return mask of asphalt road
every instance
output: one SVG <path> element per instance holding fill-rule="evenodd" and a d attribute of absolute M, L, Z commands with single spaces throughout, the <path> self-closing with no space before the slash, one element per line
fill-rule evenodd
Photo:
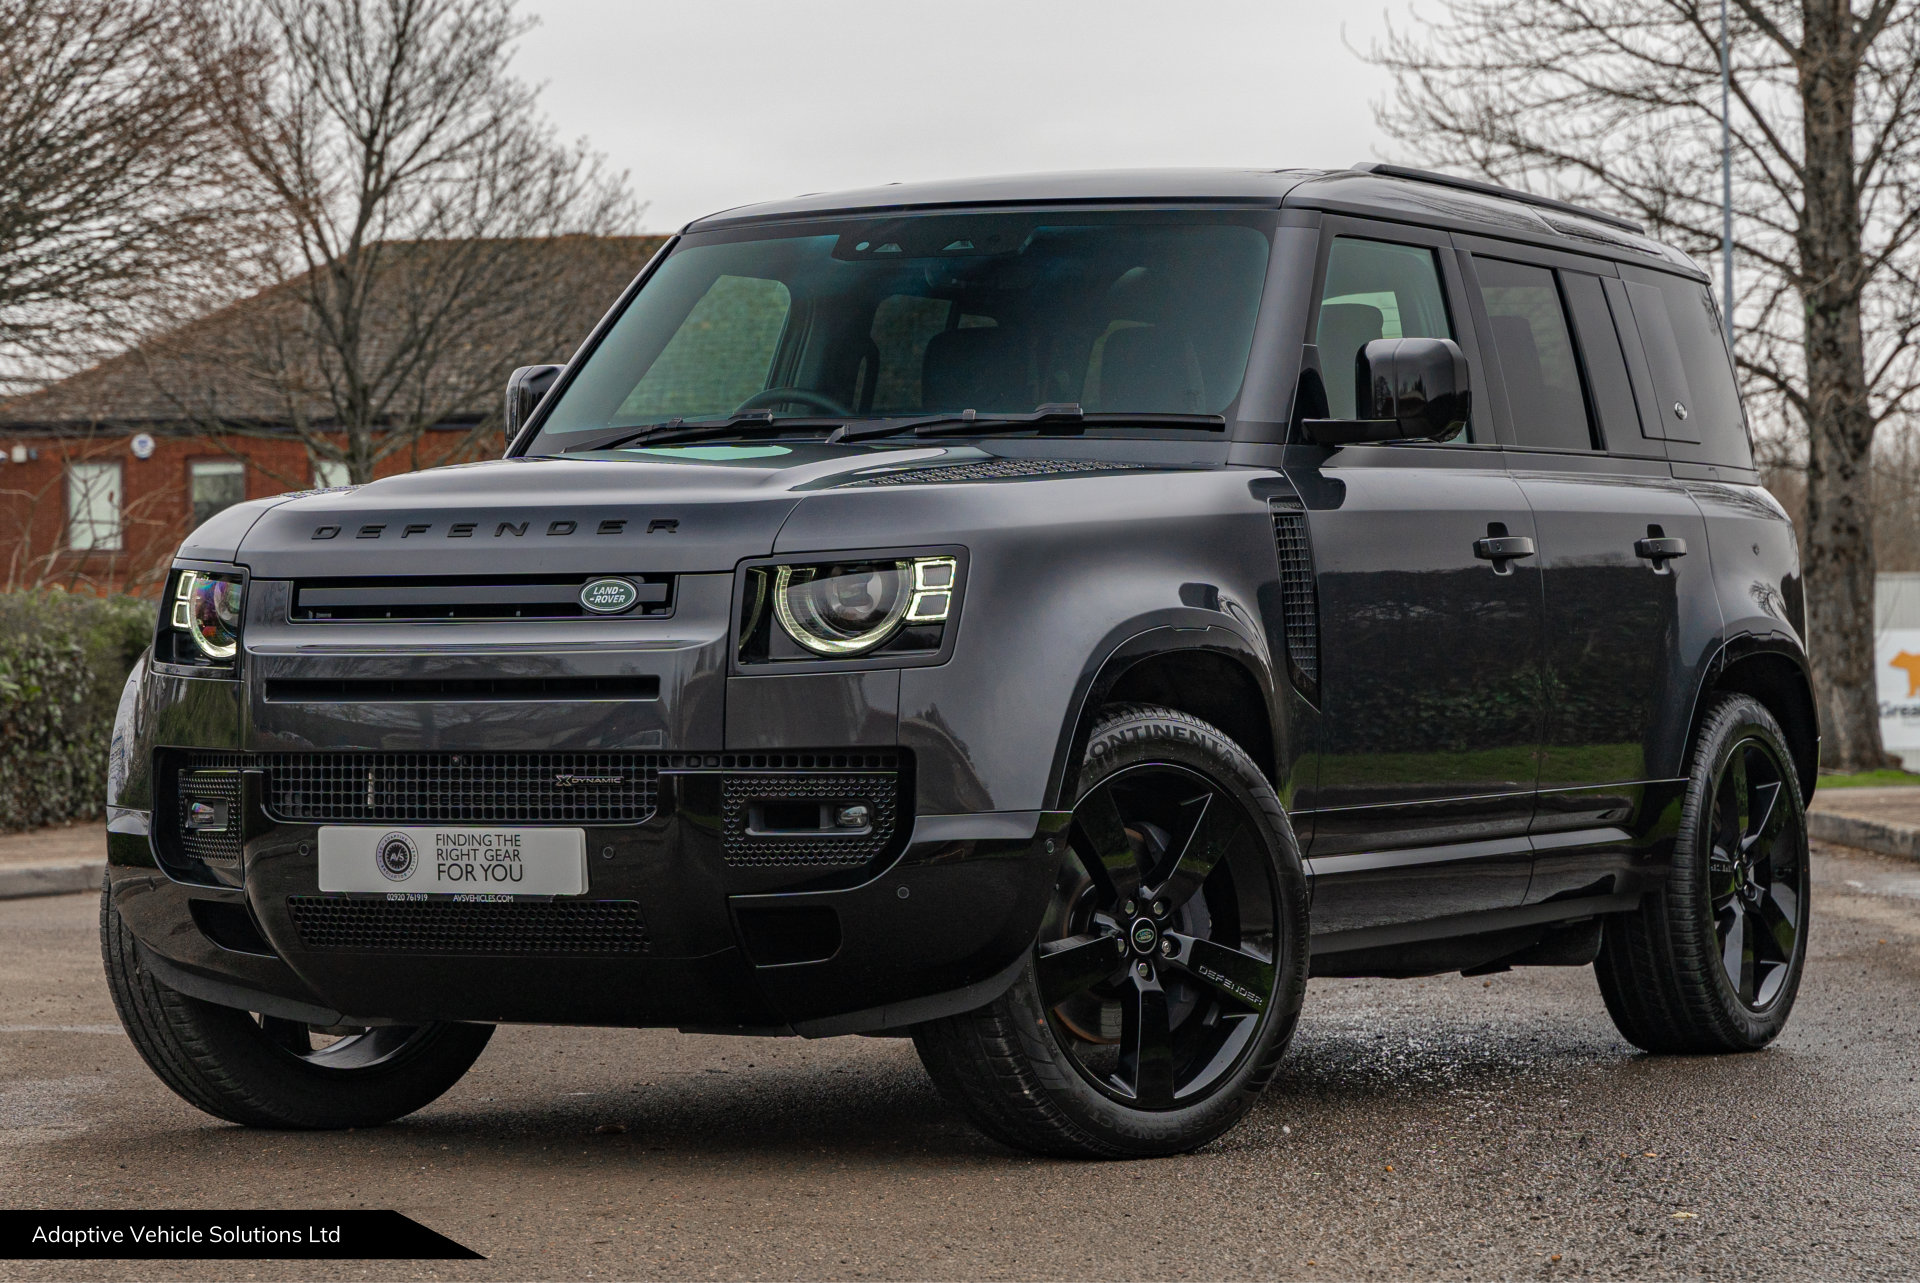
<path fill-rule="evenodd" d="M 251 1133 L 196 1114 L 152 1079 L 118 1030 L 100 974 L 91 897 L 0 902 L 0 1202 L 37 1207 L 394 1207 L 486 1255 L 476 1263 L 0 1263 L 0 1278 L 600 1278 L 1461 1277 L 1916 1278 L 1920 1262 L 1920 865 L 1825 851 L 1817 863 L 1813 961 L 1793 1024 L 1772 1050 L 1747 1057 L 1653 1060 L 1616 1037 L 1587 970 L 1528 970 L 1485 979 L 1313 982 L 1301 1032 L 1277 1082 L 1243 1126 L 1200 1154 L 1153 1162 L 1097 1164 L 1034 1160 L 981 1139 L 937 1100 L 906 1041 L 739 1040 L 661 1032 L 502 1029 L 470 1077 L 434 1106 L 387 1129 L 341 1134 Z"/>

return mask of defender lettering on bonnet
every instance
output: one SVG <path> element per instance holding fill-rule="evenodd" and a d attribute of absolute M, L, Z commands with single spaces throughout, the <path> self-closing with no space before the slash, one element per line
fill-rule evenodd
<path fill-rule="evenodd" d="M 569 519 L 555 519 L 541 527 L 527 521 L 498 523 L 492 533 L 493 538 L 525 537 L 531 525 L 544 530 L 545 535 L 551 537 L 567 537 L 581 532 L 580 523 Z M 472 538 L 481 524 L 477 520 L 462 520 L 448 524 L 443 535 L 448 538 Z M 596 536 L 609 536 L 623 534 L 630 519 L 599 519 L 591 533 Z M 647 525 L 646 534 L 677 533 L 678 519 L 652 519 Z M 310 540 L 329 540 L 339 536 L 343 526 L 329 523 L 316 526 Z M 428 534 L 434 530 L 438 523 L 411 523 L 404 526 L 400 537 L 405 538 Z M 367 525 L 360 528 L 358 537 L 372 539 L 384 538 L 385 525 Z"/>

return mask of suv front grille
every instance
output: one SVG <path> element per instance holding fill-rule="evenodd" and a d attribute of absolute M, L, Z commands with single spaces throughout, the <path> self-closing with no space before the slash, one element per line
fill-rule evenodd
<path fill-rule="evenodd" d="M 424 620 L 526 620 L 662 617 L 672 615 L 672 575 L 615 574 L 609 575 L 402 578 L 300 581 L 295 587 L 292 620 L 317 623 Z M 634 589 L 635 601 L 626 610 L 604 615 L 586 609 L 580 595 L 587 584 L 609 577 L 625 580 Z"/>
<path fill-rule="evenodd" d="M 631 955 L 648 953 L 649 941 L 638 903 L 628 901 L 513 903 L 367 901 L 320 896 L 292 896 L 286 903 L 303 947 L 311 950 L 419 954 L 538 955 Z"/>
<path fill-rule="evenodd" d="M 595 824 L 630 823 L 647 820 L 656 811 L 659 753 L 333 753 L 259 753 L 250 762 L 267 773 L 267 809 L 282 820 L 317 823 L 466 821 Z"/>

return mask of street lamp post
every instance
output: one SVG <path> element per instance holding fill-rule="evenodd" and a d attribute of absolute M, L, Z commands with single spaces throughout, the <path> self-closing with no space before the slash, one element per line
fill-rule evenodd
<path fill-rule="evenodd" d="M 1722 255 L 1723 319 L 1729 351 L 1733 348 L 1733 282 L 1732 185 L 1730 127 L 1730 61 L 1728 0 L 1720 0 L 1720 42 L 1722 121 L 1722 214 L 1723 232 Z"/>

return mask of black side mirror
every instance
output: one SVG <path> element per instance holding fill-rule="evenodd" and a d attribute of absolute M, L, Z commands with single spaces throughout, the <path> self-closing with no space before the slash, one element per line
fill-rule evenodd
<path fill-rule="evenodd" d="M 1467 424 L 1471 403 L 1470 379 L 1464 355 L 1453 340 L 1433 338 L 1373 339 L 1357 352 L 1354 370 L 1357 416 L 1354 420 L 1307 419 L 1301 425 L 1310 442 L 1331 446 L 1392 441 L 1445 441 L 1457 435 Z"/>
<path fill-rule="evenodd" d="M 564 368 L 559 365 L 533 365 L 516 368 L 510 376 L 505 393 L 504 419 L 506 440 L 511 445 L 545 394 L 553 385 Z"/>

